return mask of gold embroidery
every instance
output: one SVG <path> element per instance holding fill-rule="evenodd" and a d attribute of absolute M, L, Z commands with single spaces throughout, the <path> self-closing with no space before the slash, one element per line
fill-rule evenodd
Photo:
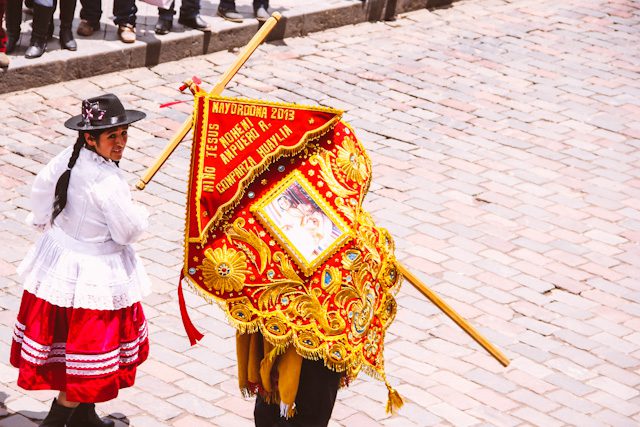
<path fill-rule="evenodd" d="M 353 190 L 342 185 L 335 176 L 331 164 L 332 153 L 330 151 L 322 149 L 316 155 L 312 156 L 309 161 L 311 165 L 320 167 L 320 175 L 322 178 L 333 192 L 335 194 L 340 197 L 349 197 L 357 193 Z"/>
<path fill-rule="evenodd" d="M 239 240 L 248 244 L 259 254 L 260 263 L 259 272 L 263 273 L 267 265 L 271 260 L 271 252 L 267 245 L 254 231 L 250 231 L 244 228 L 245 222 L 244 218 L 237 218 L 234 222 L 225 232 L 226 236 L 233 243 L 234 239 Z"/>
<path fill-rule="evenodd" d="M 359 152 L 353 139 L 349 136 L 345 136 L 342 142 L 342 145 L 338 147 L 338 155 L 336 160 L 336 164 L 349 180 L 356 181 L 359 185 L 363 185 L 364 179 L 369 176 L 364 156 Z"/>
<path fill-rule="evenodd" d="M 211 289 L 222 292 L 237 291 L 243 288 L 245 280 L 245 275 L 249 273 L 247 269 L 246 257 L 244 253 L 235 250 L 224 245 L 222 248 L 210 249 L 205 249 L 205 254 L 206 258 L 200 266 L 203 273 L 205 283 L 211 291 Z"/>

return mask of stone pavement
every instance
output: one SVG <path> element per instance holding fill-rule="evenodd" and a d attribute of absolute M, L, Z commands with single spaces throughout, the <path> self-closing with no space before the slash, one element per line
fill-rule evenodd
<path fill-rule="evenodd" d="M 158 15 L 157 8 L 139 0 L 135 1 L 138 11 L 136 17 L 137 42 L 125 45 L 119 41 L 112 14 L 114 0 L 101 0 L 103 13 L 101 30 L 88 37 L 76 36 L 78 50 L 74 52 L 61 49 L 57 37 L 59 26 L 58 11 L 54 12 L 56 35 L 48 44 L 48 50 L 42 57 L 35 59 L 24 59 L 24 53 L 29 44 L 31 29 L 31 14 L 24 13 L 20 44 L 11 57 L 10 67 L 6 71 L 0 70 L 0 94 L 132 68 L 155 65 L 188 57 L 244 46 L 258 29 L 258 23 L 253 17 L 252 1 L 238 0 L 236 4 L 238 10 L 246 18 L 242 24 L 228 22 L 217 16 L 218 1 L 201 0 L 201 12 L 203 19 L 210 23 L 212 32 L 201 32 L 184 27 L 177 23 L 179 13 L 175 15 L 173 31 L 168 35 L 158 36 L 153 32 Z M 302 35 L 330 28 L 372 20 L 378 20 L 384 18 L 384 3 L 388 0 L 322 0 L 275 0 L 270 3 L 270 12 L 279 12 L 283 17 L 268 38 L 273 40 Z M 451 3 L 452 0 L 395 0 L 396 10 L 401 12 Z M 74 32 L 79 23 L 80 7 L 78 2 L 73 26 Z"/>
<path fill-rule="evenodd" d="M 631 426 L 640 424 L 640 6 L 633 0 L 461 0 L 448 9 L 413 11 L 390 23 L 362 23 L 263 45 L 228 87 L 227 95 L 340 107 L 368 149 L 374 165 L 374 181 L 365 204 L 379 224 L 393 232 L 398 257 L 513 360 L 505 370 L 407 283 L 398 294 L 399 312 L 388 333 L 385 354 L 389 379 L 407 401 L 396 417 L 384 414 L 385 386 L 363 375 L 338 396 L 331 427 L 452 425 Z M 0 132 L 1 240 L 0 259 L 0 426 L 32 426 L 46 412 L 53 392 L 24 392 L 16 387 L 16 373 L 7 360 L 21 287 L 14 270 L 37 236 L 22 223 L 27 211 L 27 194 L 35 172 L 74 137 L 61 123 L 77 111 L 80 98 L 110 90 L 122 96 L 128 105 L 148 112 L 148 119 L 133 125 L 127 158 L 121 165 L 133 184 L 191 110 L 188 102 L 161 109 L 158 104 L 188 98 L 175 90 L 183 79 L 197 73 L 210 86 L 233 58 L 233 53 L 221 52 L 159 65 L 58 84 L 0 96 L 0 112 L 5 119 Z M 252 401 L 241 398 L 235 382 L 234 334 L 218 310 L 189 293 L 187 300 L 195 324 L 207 334 L 200 344 L 190 349 L 179 319 L 175 290 L 181 264 L 185 185 L 189 148 L 184 142 L 145 191 L 134 196 L 151 210 L 153 227 L 137 246 L 155 283 L 155 293 L 145 301 L 152 345 L 151 359 L 142 366 L 136 385 L 99 409 L 118 419 L 117 426 L 252 426 Z"/>

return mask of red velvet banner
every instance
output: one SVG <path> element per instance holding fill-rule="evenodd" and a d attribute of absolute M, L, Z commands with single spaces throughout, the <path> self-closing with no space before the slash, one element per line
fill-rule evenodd
<path fill-rule="evenodd" d="M 395 315 L 396 305 L 393 293 L 397 290 L 399 279 L 395 264 L 393 241 L 387 231 L 376 226 L 361 205 L 369 186 L 371 174 L 370 160 L 349 126 L 340 121 L 341 112 L 332 109 L 214 97 L 199 95 L 196 99 L 193 142 L 185 237 L 184 279 L 204 298 L 221 303 L 231 324 L 243 333 L 260 331 L 267 340 L 281 349 L 293 344 L 301 356 L 313 359 L 323 358 L 327 366 L 354 378 L 363 366 L 377 377 L 384 377 L 383 343 L 385 331 Z M 191 338 L 198 338 L 195 329 L 185 322 Z"/>

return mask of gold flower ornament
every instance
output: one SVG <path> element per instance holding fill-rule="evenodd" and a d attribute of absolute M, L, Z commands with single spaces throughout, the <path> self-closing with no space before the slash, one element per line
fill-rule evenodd
<path fill-rule="evenodd" d="M 247 262 L 246 255 L 242 252 L 229 248 L 225 245 L 221 248 L 219 247 L 214 250 L 210 248 L 205 251 L 205 258 L 200 267 L 203 273 L 205 285 L 211 290 L 215 290 L 221 292 L 229 292 L 238 291 L 243 288 L 246 275 L 250 272 L 247 269 Z"/>
<path fill-rule="evenodd" d="M 342 146 L 338 147 L 338 153 L 336 161 L 336 164 L 349 180 L 355 181 L 361 184 L 368 175 L 366 161 L 364 156 L 358 149 L 353 139 L 349 136 L 345 136 Z"/>

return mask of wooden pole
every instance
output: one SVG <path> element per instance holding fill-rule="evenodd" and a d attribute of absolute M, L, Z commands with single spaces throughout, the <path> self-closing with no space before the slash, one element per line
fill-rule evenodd
<path fill-rule="evenodd" d="M 280 13 L 274 12 L 270 18 L 266 21 L 245 47 L 241 54 L 238 56 L 234 62 L 221 77 L 209 94 L 213 95 L 220 95 L 233 76 L 234 76 L 277 24 L 281 17 Z M 176 133 L 165 147 L 163 151 L 152 166 L 148 168 L 144 175 L 135 186 L 142 191 L 184 138 L 191 128 L 193 119 L 190 115 L 183 123 Z"/>
<path fill-rule="evenodd" d="M 415 276 L 405 268 L 402 264 L 398 263 L 397 266 L 400 273 L 403 276 L 418 290 L 431 301 L 460 327 L 505 367 L 509 365 L 510 362 L 508 358 L 495 347 L 472 326 L 436 294 L 428 288 Z"/>

